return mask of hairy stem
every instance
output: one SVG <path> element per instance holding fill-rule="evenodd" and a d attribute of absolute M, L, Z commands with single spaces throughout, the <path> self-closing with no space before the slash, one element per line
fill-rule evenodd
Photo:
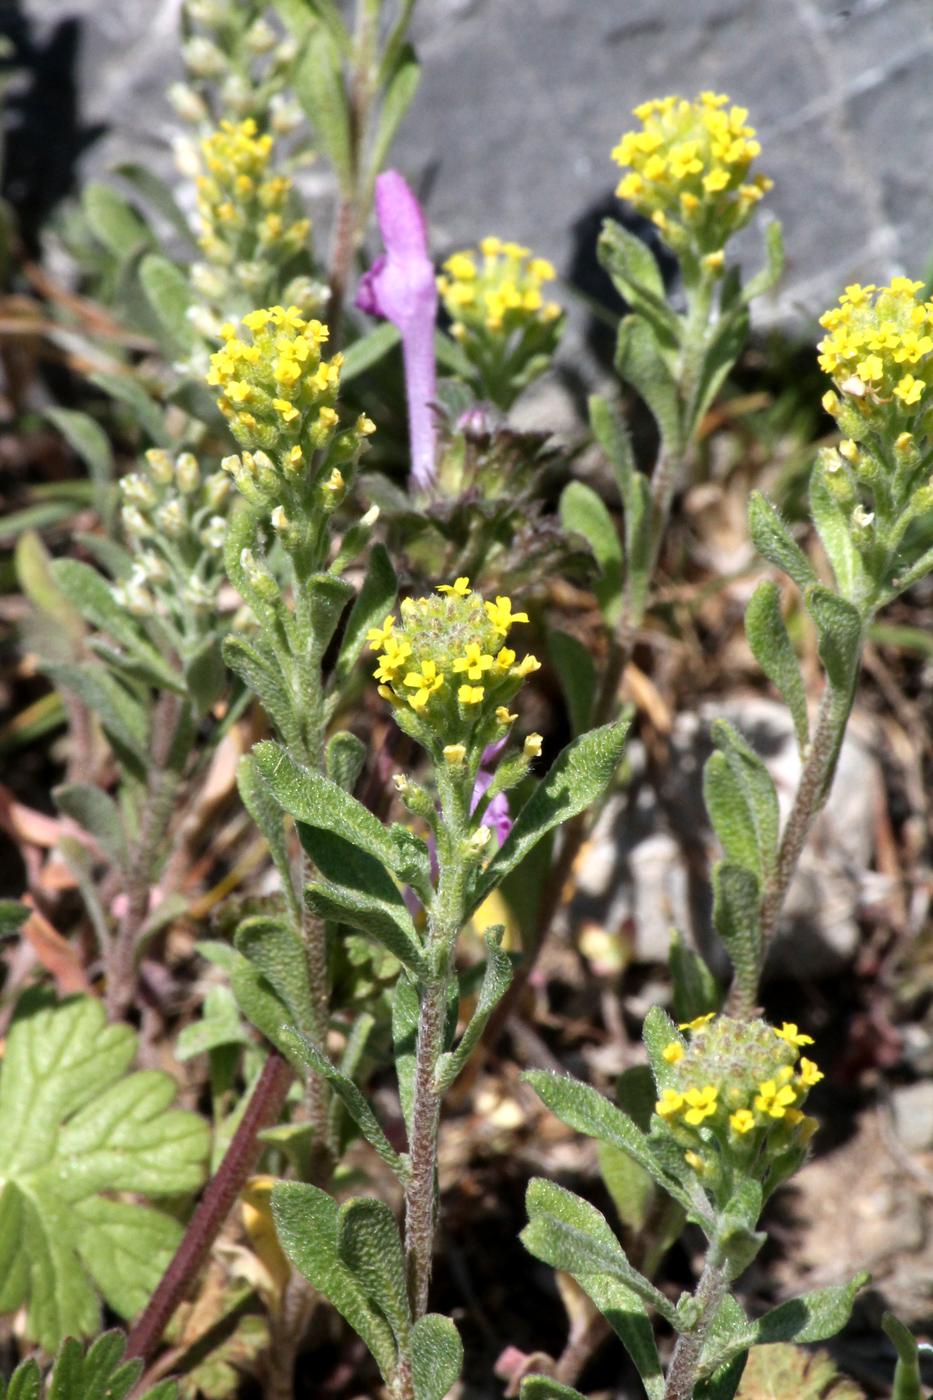
<path fill-rule="evenodd" d="M 277 1121 L 292 1077 L 292 1069 L 282 1057 L 272 1050 L 255 1087 L 250 1101 L 218 1170 L 209 1183 L 190 1220 L 180 1245 L 145 1309 L 128 1334 L 126 1358 L 150 1358 L 176 1308 L 194 1281 L 231 1209 L 259 1157 L 262 1147 L 258 1133 Z"/>
<path fill-rule="evenodd" d="M 721 1267 L 712 1261 L 712 1254 L 706 1262 L 693 1298 L 700 1307 L 700 1317 L 692 1330 L 680 1335 L 675 1345 L 665 1385 L 664 1400 L 692 1400 L 697 1379 L 697 1372 L 704 1342 L 713 1319 L 726 1291 L 727 1281 Z"/>
<path fill-rule="evenodd" d="M 409 1287 L 413 1316 L 416 1321 L 427 1311 L 428 1292 L 432 1267 L 435 1209 L 437 1150 L 440 1107 L 440 1096 L 435 1086 L 437 1063 L 443 1048 L 447 995 L 447 979 L 425 988 L 421 1003 L 417 1042 L 410 1150 L 411 1174 L 405 1197 L 405 1240 Z"/>

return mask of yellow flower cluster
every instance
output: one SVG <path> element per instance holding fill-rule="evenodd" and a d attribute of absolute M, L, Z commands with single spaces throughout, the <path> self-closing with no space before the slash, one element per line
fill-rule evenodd
<path fill-rule="evenodd" d="M 289 219 L 286 208 L 292 191 L 292 180 L 269 170 L 274 142 L 270 134 L 259 134 L 254 118 L 236 123 L 226 120 L 200 143 L 204 171 L 196 181 L 198 210 L 202 226 L 199 245 L 211 261 L 226 265 L 249 256 L 290 255 L 306 242 L 311 224 L 306 218 Z"/>
<path fill-rule="evenodd" d="M 825 312 L 819 323 L 828 333 L 819 343 L 819 365 L 834 381 L 848 409 L 854 408 L 864 417 L 892 406 L 900 416 L 912 416 L 920 411 L 933 378 L 933 302 L 917 298 L 924 283 L 896 276 L 887 287 L 853 284 L 845 288 L 838 305 Z M 828 412 L 837 417 L 844 403 L 834 391 L 827 392 L 822 403 Z"/>
<path fill-rule="evenodd" d="M 812 1043 L 812 1038 L 800 1032 L 796 1024 L 784 1022 L 779 1029 L 762 1021 L 742 1022 L 709 1014 L 681 1024 L 679 1029 L 690 1033 L 689 1042 L 681 1038 L 670 1041 L 661 1054 L 670 1069 L 654 1109 L 696 1160 L 710 1170 L 709 1148 L 726 1155 L 738 1148 L 742 1153 L 765 1142 L 774 1130 L 780 1129 L 778 1148 L 804 1144 L 816 1129 L 816 1121 L 803 1113 L 802 1106 L 810 1089 L 824 1077 L 815 1062 L 799 1054 L 800 1048 Z M 698 1141 L 696 1129 L 708 1129 Z M 702 1157 L 695 1149 L 701 1146 L 708 1151 Z"/>
<path fill-rule="evenodd" d="M 547 324 L 556 321 L 562 312 L 559 305 L 542 297 L 542 286 L 557 276 L 549 260 L 532 256 L 530 248 L 488 236 L 481 241 L 479 249 L 456 252 L 445 261 L 443 274 L 437 278 L 438 289 L 453 323 L 451 334 L 461 340 L 469 328 L 480 328 L 504 336 L 533 322 Z"/>
<path fill-rule="evenodd" d="M 328 327 L 316 319 L 305 320 L 295 307 L 275 306 L 250 312 L 241 321 L 250 333 L 249 339 L 239 337 L 232 323 L 222 327 L 223 346 L 211 356 L 207 383 L 221 390 L 217 402 L 241 445 L 266 449 L 286 447 L 286 465 L 296 472 L 302 468 L 303 452 L 323 447 L 338 425 L 336 401 L 342 356 L 336 353 L 329 362 L 321 358 L 321 348 L 329 337 Z M 361 418 L 356 431 L 366 434 L 373 426 Z"/>
<path fill-rule="evenodd" d="M 749 175 L 751 164 L 761 151 L 754 128 L 747 124 L 747 109 L 732 105 L 726 95 L 704 91 L 693 102 L 674 96 L 642 103 L 632 113 L 643 124 L 640 130 L 625 133 L 611 154 L 615 162 L 628 170 L 615 192 L 653 222 L 675 250 L 688 245 L 714 258 L 732 234 L 747 222 L 754 207 L 774 183 L 762 174 Z"/>
<path fill-rule="evenodd" d="M 374 673 L 382 696 L 396 706 L 409 707 L 445 740 L 445 758 L 453 762 L 478 719 L 493 717 L 501 733 L 517 718 L 507 708 L 526 676 L 539 668 L 539 661 L 529 653 L 520 660 L 506 641 L 513 625 L 529 621 L 526 612 L 513 612 L 510 598 L 500 595 L 491 603 L 469 588 L 469 580 L 463 576 L 450 585 L 441 585 L 436 596 L 402 600 L 399 616 L 389 615 L 380 627 L 371 628 L 366 637 L 372 650 L 380 653 Z"/>

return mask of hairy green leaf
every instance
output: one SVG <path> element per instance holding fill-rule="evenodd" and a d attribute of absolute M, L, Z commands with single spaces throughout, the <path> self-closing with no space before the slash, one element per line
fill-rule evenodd
<path fill-rule="evenodd" d="M 724 860 L 713 868 L 712 879 L 714 900 L 713 915 L 714 925 L 729 955 L 742 986 L 754 996 L 757 990 L 761 956 L 760 939 L 760 915 L 761 885 L 755 874 L 745 867 Z"/>
<path fill-rule="evenodd" d="M 615 368 L 623 380 L 634 387 L 647 404 L 656 421 L 666 450 L 676 454 L 683 440 L 684 429 L 677 385 L 660 350 L 652 327 L 639 314 L 624 317 L 619 326 L 615 362 Z"/>
<path fill-rule="evenodd" d="M 385 165 L 388 154 L 400 126 L 418 90 L 421 71 L 411 44 L 405 44 L 400 51 L 395 68 L 384 92 L 370 156 L 370 172 L 373 179 Z"/>
<path fill-rule="evenodd" d="M 339 1207 L 337 1226 L 337 1253 L 357 1280 L 368 1299 L 388 1321 L 401 1353 L 407 1352 L 411 1327 L 411 1315 L 407 1289 L 404 1253 L 393 1213 L 385 1203 L 375 1198 L 354 1198 Z"/>
<path fill-rule="evenodd" d="M 819 654 L 831 685 L 838 695 L 848 698 L 854 684 L 860 660 L 863 635 L 863 626 L 860 614 L 852 604 L 820 585 L 814 585 L 805 592 L 805 604 L 819 631 Z"/>
<path fill-rule="evenodd" d="M 882 1328 L 897 1352 L 897 1358 L 892 1395 L 892 1400 L 922 1400 L 922 1384 L 917 1343 L 908 1328 L 890 1312 L 885 1312 L 882 1317 Z"/>
<path fill-rule="evenodd" d="M 585 1396 L 574 1388 L 544 1376 L 529 1376 L 522 1379 L 519 1395 L 521 1400 L 586 1400 Z"/>
<path fill-rule="evenodd" d="M 179 694 L 186 693 L 181 677 L 163 658 L 159 650 L 143 633 L 139 625 L 116 600 L 105 578 L 93 567 L 73 559 L 58 559 L 52 565 L 53 578 L 65 594 L 76 606 L 88 622 L 112 638 L 127 652 L 151 683 Z"/>
<path fill-rule="evenodd" d="M 609 274 L 617 290 L 633 311 L 643 318 L 663 348 L 670 353 L 677 349 L 683 332 L 680 320 L 667 303 L 661 270 L 648 244 L 615 220 L 605 219 L 597 243 L 597 257 Z"/>
<path fill-rule="evenodd" d="M 793 540 L 777 509 L 759 491 L 753 491 L 749 501 L 748 513 L 750 533 L 755 547 L 763 557 L 787 574 L 803 590 L 818 582 L 815 572 L 801 549 Z"/>
<path fill-rule="evenodd" d="M 463 1363 L 463 1346 L 455 1324 L 449 1317 L 430 1313 L 420 1318 L 413 1327 L 410 1342 L 415 1400 L 444 1400 L 459 1378 Z"/>
<path fill-rule="evenodd" d="M 93 998 L 80 997 L 55 1005 L 42 995 L 28 994 L 20 1000 L 7 1040 L 0 1085 L 0 1311 L 10 1312 L 25 1304 L 27 1336 L 52 1352 L 66 1335 L 88 1335 L 99 1327 L 98 1291 L 117 1313 L 128 1318 L 143 1307 L 173 1253 L 183 1230 L 175 1217 L 154 1208 L 117 1200 L 105 1193 L 132 1192 L 155 1198 L 195 1190 L 202 1181 L 209 1143 L 206 1124 L 194 1113 L 170 1108 L 177 1089 L 171 1077 L 155 1070 L 126 1074 L 135 1053 L 136 1036 L 127 1025 L 107 1025 L 103 1006 Z"/>
<path fill-rule="evenodd" d="M 806 694 L 796 654 L 787 631 L 781 610 L 779 588 L 771 580 L 763 580 L 757 587 L 746 608 L 745 621 L 746 636 L 753 654 L 767 677 L 777 688 L 791 713 L 799 748 L 803 752 L 809 740 L 809 727 Z"/>
<path fill-rule="evenodd" d="M 187 314 L 192 301 L 192 291 L 187 276 L 176 264 L 159 254 L 151 253 L 142 260 L 139 270 L 139 280 L 148 303 L 173 346 L 184 353 L 194 345 L 194 333 Z"/>
<path fill-rule="evenodd" d="M 672 928 L 669 955 L 669 963 L 675 1016 L 679 1022 L 686 1022 L 708 1012 L 718 1010 L 722 999 L 722 993 L 705 959 L 692 947 L 688 946 L 679 930 Z"/>
<path fill-rule="evenodd" d="M 353 170 L 350 117 L 342 69 L 341 52 L 332 32 L 321 24 L 312 31 L 291 78 L 295 94 L 313 126 L 315 136 L 333 166 L 342 190 L 346 193 L 352 188 Z"/>
<path fill-rule="evenodd" d="M 376 544 L 371 551 L 365 578 L 349 615 L 335 669 L 334 678 L 338 690 L 344 686 L 364 647 L 368 630 L 381 625 L 393 606 L 398 586 L 395 572 L 384 546 Z"/>
<path fill-rule="evenodd" d="M 94 837 L 101 850 L 110 862 L 124 872 L 128 869 L 130 858 L 126 840 L 124 819 L 113 799 L 103 789 L 87 784 L 64 784 L 53 790 L 53 796 L 58 808 Z"/>
<path fill-rule="evenodd" d="M 370 1350 L 385 1380 L 390 1382 L 396 1367 L 397 1352 L 391 1328 L 381 1313 L 373 1307 L 360 1284 L 338 1253 L 338 1205 L 327 1193 L 311 1185 L 300 1183 L 279 1183 L 272 1192 L 272 1212 L 279 1240 L 286 1254 L 299 1273 L 337 1309 Z"/>
<path fill-rule="evenodd" d="M 573 736 L 577 737 L 589 729 L 596 692 L 597 679 L 595 667 L 591 653 L 579 639 L 567 632 L 554 629 L 547 632 L 548 650 L 568 707 Z"/>
<path fill-rule="evenodd" d="M 93 182 L 86 186 L 82 200 L 83 211 L 92 232 L 114 256 L 122 261 L 147 246 L 151 247 L 154 241 L 150 230 L 138 213 L 114 190 L 108 186 Z"/>
<path fill-rule="evenodd" d="M 583 735 L 563 750 L 532 796 L 520 811 L 510 834 L 477 883 L 471 904 L 473 910 L 497 887 L 508 872 L 515 868 L 549 831 L 581 812 L 602 794 L 611 782 L 619 763 L 629 727 L 628 720 L 619 720 Z"/>
<path fill-rule="evenodd" d="M 704 800 L 728 860 L 743 866 L 764 882 L 772 870 L 776 860 L 779 829 L 779 808 L 774 784 L 762 760 L 726 720 L 718 718 L 712 726 L 711 736 L 718 752 L 711 755 L 704 768 Z"/>
<path fill-rule="evenodd" d="M 492 930 L 485 934 L 487 960 L 479 996 L 472 1016 L 455 1049 L 440 1055 L 436 1074 L 436 1087 L 441 1094 L 445 1093 L 465 1066 L 496 1006 L 507 990 L 512 980 L 512 966 L 510 958 L 501 948 Z"/>
<path fill-rule="evenodd" d="M 559 511 L 565 530 L 579 534 L 585 539 L 600 569 L 600 577 L 594 582 L 594 590 L 606 623 L 611 627 L 618 622 L 622 604 L 623 572 L 622 550 L 618 532 L 607 508 L 595 491 L 581 481 L 573 481 L 566 486 L 560 498 Z"/>

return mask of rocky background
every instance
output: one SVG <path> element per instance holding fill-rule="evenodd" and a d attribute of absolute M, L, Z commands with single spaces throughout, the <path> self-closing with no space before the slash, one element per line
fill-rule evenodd
<path fill-rule="evenodd" d="M 616 170 L 609 156 L 634 104 L 650 96 L 717 88 L 748 107 L 763 144 L 762 168 L 776 180 L 762 215 L 784 221 L 788 269 L 771 307 L 757 313 L 807 334 L 815 317 L 851 279 L 881 281 L 897 270 L 924 276 L 933 248 L 933 9 L 928 0 L 420 0 L 413 33 L 424 67 L 423 81 L 393 157 L 426 201 L 439 254 L 491 231 L 528 243 L 555 262 L 562 276 L 586 290 L 593 287 L 592 242 L 602 216 L 619 208 L 613 197 Z M 170 173 L 169 135 L 176 125 L 163 91 L 179 73 L 177 0 L 9 0 L 0 9 L 0 23 L 16 38 L 28 68 L 12 117 L 29 129 L 10 144 L 8 181 L 14 202 L 46 206 L 75 179 L 99 177 L 121 159 L 144 160 Z M 749 262 L 758 254 L 754 230 L 744 238 Z"/>

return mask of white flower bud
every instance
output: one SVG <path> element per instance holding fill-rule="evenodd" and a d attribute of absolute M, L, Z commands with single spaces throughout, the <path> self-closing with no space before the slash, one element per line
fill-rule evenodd
<path fill-rule="evenodd" d="M 206 479 L 204 485 L 204 500 L 208 507 L 216 510 L 227 498 L 230 492 L 231 484 L 229 477 L 218 472 L 210 474 Z"/>
<path fill-rule="evenodd" d="M 140 474 L 131 472 L 119 480 L 119 487 L 122 498 L 127 505 L 134 505 L 145 511 L 150 510 L 157 504 L 158 496 L 152 483 Z"/>
<path fill-rule="evenodd" d="M 192 493 L 200 487 L 200 468 L 196 458 L 191 452 L 184 452 L 177 457 L 175 465 L 175 478 L 179 489 L 182 493 L 187 495 Z"/>
<path fill-rule="evenodd" d="M 144 538 L 150 536 L 154 533 L 151 523 L 144 517 L 136 506 L 125 506 L 121 512 L 121 518 L 125 532 L 130 538 Z"/>
<path fill-rule="evenodd" d="M 206 525 L 200 532 L 200 539 L 207 549 L 218 553 L 223 548 L 226 536 L 226 521 L 222 516 L 211 516 Z"/>
<path fill-rule="evenodd" d="M 278 93 L 271 98 L 269 106 L 270 116 L 270 126 L 273 132 L 280 135 L 288 135 L 298 128 L 303 119 L 303 113 L 298 103 L 282 94 Z"/>
<path fill-rule="evenodd" d="M 221 90 L 221 98 L 223 106 L 233 111 L 237 116 L 244 117 L 249 116 L 253 110 L 255 103 L 255 93 L 250 83 L 241 74 L 231 73 L 223 82 Z"/>
<path fill-rule="evenodd" d="M 192 88 L 188 85 L 180 82 L 176 82 L 170 85 L 167 94 L 168 99 L 174 110 L 181 120 L 193 123 L 198 123 L 207 120 L 209 115 L 208 108 L 202 97 Z"/>
<path fill-rule="evenodd" d="M 145 455 L 150 474 L 155 481 L 163 485 L 168 485 L 173 481 L 174 471 L 170 456 L 163 448 L 151 448 L 146 451 Z"/>
<path fill-rule="evenodd" d="M 203 262 L 199 261 L 192 264 L 189 271 L 190 280 L 193 288 L 201 296 L 211 301 L 221 301 L 226 294 L 228 285 L 227 278 L 216 268 Z"/>
<path fill-rule="evenodd" d="M 195 179 L 202 173 L 200 156 L 196 142 L 189 135 L 176 135 L 172 142 L 173 154 L 176 167 L 181 174 L 190 179 Z"/>
<path fill-rule="evenodd" d="M 186 533 L 187 523 L 182 505 L 176 497 L 165 503 L 159 510 L 156 517 L 158 523 L 162 530 L 171 538 L 175 539 L 180 538 Z"/>
<path fill-rule="evenodd" d="M 209 39 L 199 35 L 193 37 L 183 44 L 182 51 L 184 61 L 189 70 L 197 77 L 216 77 L 223 73 L 227 67 L 227 59 L 221 49 Z"/>
<path fill-rule="evenodd" d="M 252 54 L 259 56 L 269 52 L 277 43 L 277 34 L 264 18 L 259 17 L 250 27 L 245 36 L 247 46 Z"/>

